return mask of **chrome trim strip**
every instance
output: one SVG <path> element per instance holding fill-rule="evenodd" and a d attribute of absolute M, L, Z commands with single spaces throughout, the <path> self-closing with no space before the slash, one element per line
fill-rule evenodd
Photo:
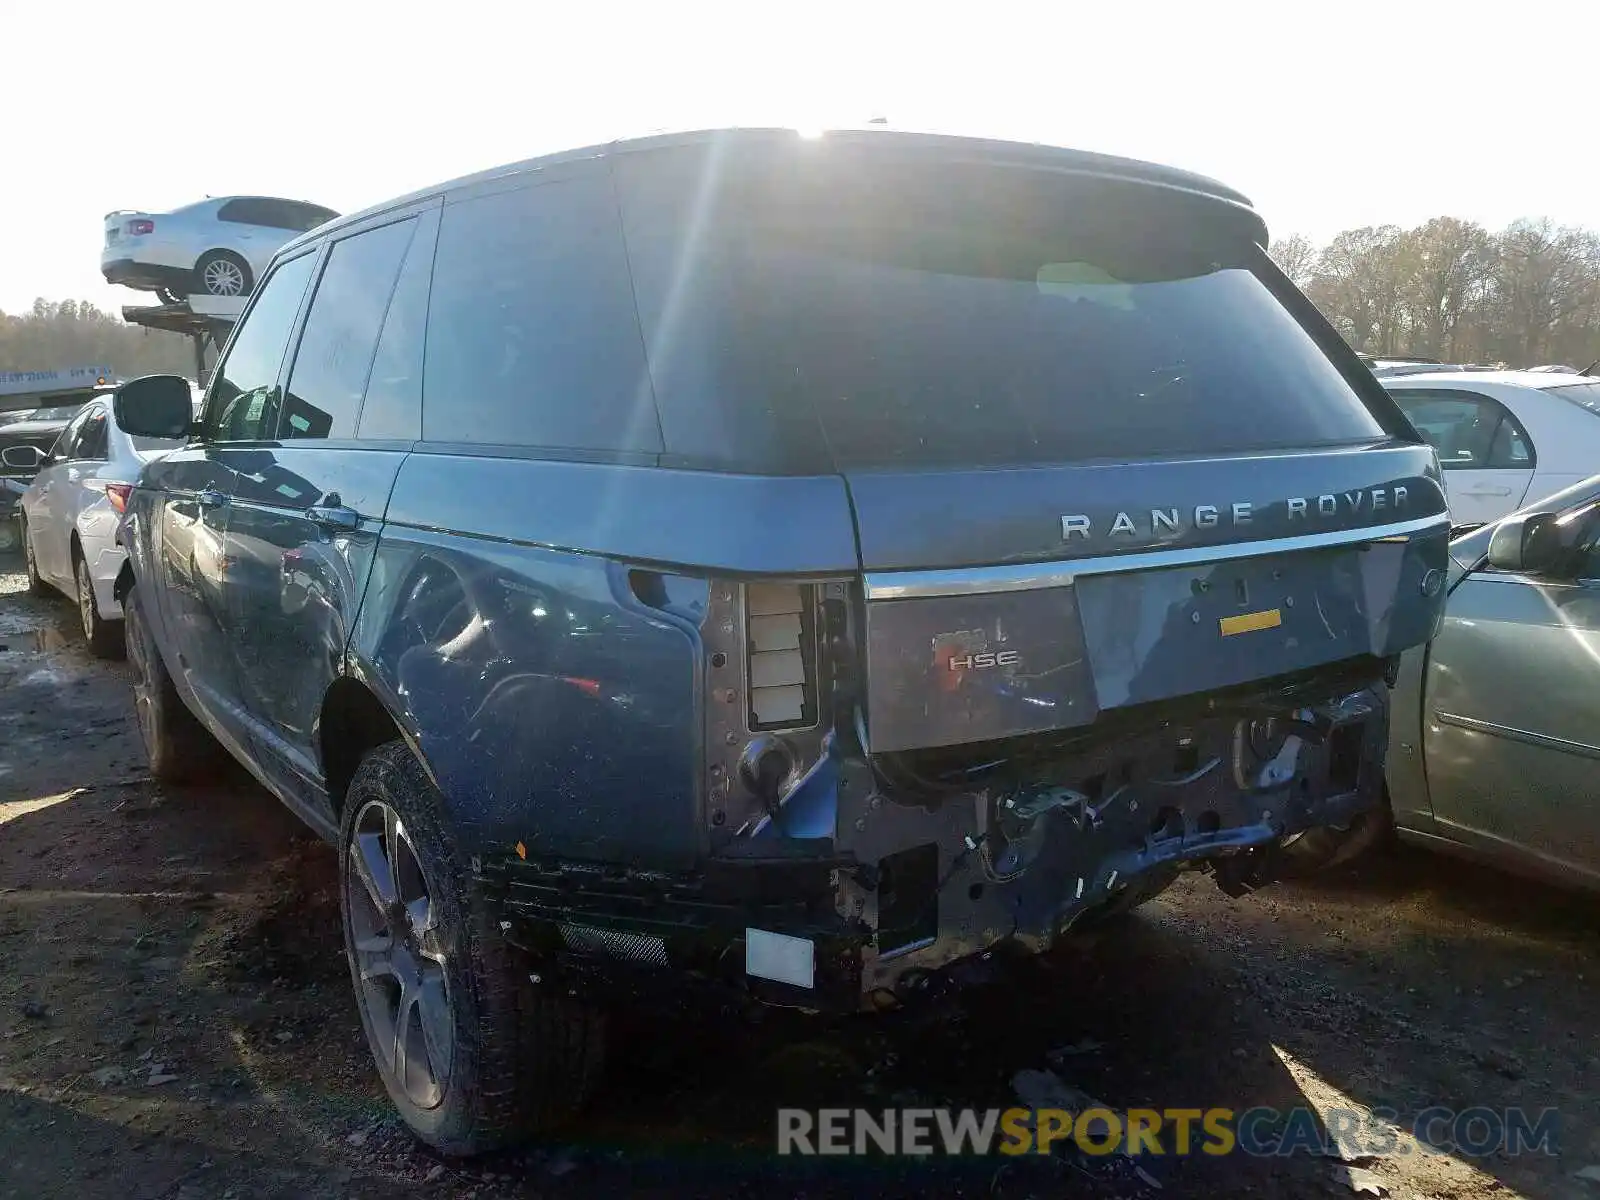
<path fill-rule="evenodd" d="M 1459 715 L 1436 709 L 1434 715 L 1439 723 L 1523 743 L 1537 747 L 1559 751 L 1593 759 L 1600 759 L 1600 747 Z"/>
<path fill-rule="evenodd" d="M 892 600 L 1008 592 L 1070 586 L 1077 577 L 1203 564 L 1290 552 L 1386 541 L 1408 540 L 1412 534 L 1449 531 L 1448 515 L 1442 513 L 1397 523 L 1258 541 L 1178 548 L 1070 560 L 952 569 L 867 572 L 864 579 L 867 600 Z"/>

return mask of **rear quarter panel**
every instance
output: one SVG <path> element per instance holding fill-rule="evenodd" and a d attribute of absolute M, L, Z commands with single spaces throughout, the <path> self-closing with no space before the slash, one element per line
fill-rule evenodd
<path fill-rule="evenodd" d="M 506 854 L 520 841 L 532 856 L 677 870 L 693 866 L 705 849 L 702 793 L 702 646 L 696 620 L 642 604 L 629 587 L 632 565 L 690 576 L 771 570 L 807 563 L 815 570 L 852 568 L 856 554 L 841 480 L 763 481 L 760 487 L 727 475 L 418 451 L 402 465 L 351 644 L 351 667 L 399 720 L 444 794 L 467 854 Z M 790 528 L 770 525 L 782 507 Z M 813 520 L 794 521 L 810 500 Z"/>
<path fill-rule="evenodd" d="M 697 634 L 630 602 L 625 574 L 598 557 L 390 525 L 381 537 L 353 645 L 358 669 L 392 713 L 397 713 L 444 795 L 471 853 L 508 853 L 520 840 L 532 855 L 667 867 L 691 864 L 698 853 L 699 808 L 695 788 Z"/>

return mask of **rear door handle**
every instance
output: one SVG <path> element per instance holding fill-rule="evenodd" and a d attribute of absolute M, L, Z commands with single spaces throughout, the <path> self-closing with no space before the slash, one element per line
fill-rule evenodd
<path fill-rule="evenodd" d="M 1475 488 L 1463 490 L 1461 494 L 1471 496 L 1508 496 L 1512 493 L 1509 487 L 1495 487 L 1481 485 Z"/>
<path fill-rule="evenodd" d="M 198 493 L 196 499 L 199 506 L 204 509 L 214 509 L 222 506 L 227 503 L 227 496 L 219 491 L 208 489 Z"/>
<path fill-rule="evenodd" d="M 333 532 L 352 532 L 358 529 L 361 515 L 352 508 L 336 505 L 314 505 L 307 509 L 307 518 L 321 528 Z"/>

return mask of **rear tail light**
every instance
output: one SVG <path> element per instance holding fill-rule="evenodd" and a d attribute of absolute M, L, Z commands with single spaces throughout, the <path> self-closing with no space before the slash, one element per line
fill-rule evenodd
<path fill-rule="evenodd" d="M 127 503 L 133 489 L 131 484 L 107 484 L 105 488 L 108 499 L 117 512 L 122 513 L 126 512 Z"/>
<path fill-rule="evenodd" d="M 153 233 L 155 226 L 153 220 L 147 219 L 135 219 L 127 222 L 126 230 L 129 235 L 140 235 Z"/>

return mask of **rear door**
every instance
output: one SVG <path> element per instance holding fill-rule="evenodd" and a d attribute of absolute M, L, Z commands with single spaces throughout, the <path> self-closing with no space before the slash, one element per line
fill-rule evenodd
<path fill-rule="evenodd" d="M 274 429 L 280 404 L 279 372 L 317 258 L 310 252 L 279 264 L 259 287 L 213 373 L 206 400 L 199 439 L 151 462 L 141 478 L 142 486 L 157 492 L 153 557 L 160 580 L 151 595 L 160 609 L 158 619 L 167 633 L 167 667 L 181 679 L 210 725 L 249 758 L 248 738 L 226 614 L 224 588 L 241 568 L 227 557 L 224 545 L 237 473 L 236 460 Z"/>
<path fill-rule="evenodd" d="M 110 546 L 119 514 L 110 504 L 106 494 L 104 476 L 109 456 L 109 406 L 101 401 L 86 407 L 86 419 L 65 469 L 64 486 L 58 490 L 56 507 L 69 547 L 68 572 L 74 569 L 70 561 L 70 539 L 75 530 L 93 573 L 99 565 L 96 560 L 103 547 Z"/>
<path fill-rule="evenodd" d="M 1502 403 L 1485 393 L 1460 389 L 1394 387 L 1390 393 L 1440 455 L 1453 524 L 1459 527 L 1481 525 L 1510 514 L 1521 506 L 1537 467 L 1537 450 L 1526 429 Z"/>
<path fill-rule="evenodd" d="M 425 297 L 437 212 L 428 210 L 384 217 L 384 223 L 359 228 L 330 242 L 294 350 L 285 366 L 286 385 L 274 438 L 229 454 L 236 481 L 226 543 L 229 562 L 237 565 L 226 586 L 230 648 L 264 769 L 287 795 L 299 798 L 323 796 L 316 727 L 324 695 L 341 670 L 348 634 L 363 594 L 389 494 L 420 419 L 420 338 L 399 331 L 385 339 L 386 317 L 403 267 L 406 298 Z"/>

